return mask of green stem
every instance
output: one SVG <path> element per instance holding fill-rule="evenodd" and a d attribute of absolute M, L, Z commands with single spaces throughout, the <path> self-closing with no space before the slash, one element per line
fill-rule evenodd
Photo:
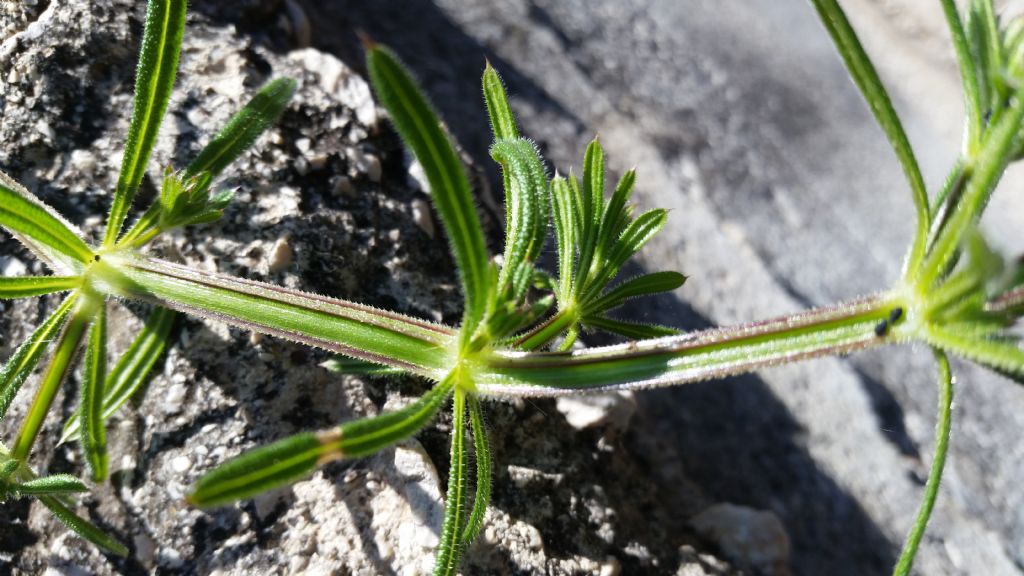
<path fill-rule="evenodd" d="M 926 258 L 921 264 L 914 282 L 919 292 L 929 291 L 942 275 L 948 272 L 948 265 L 959 248 L 967 229 L 976 222 L 1011 159 L 1013 147 L 1017 141 L 1021 126 L 1024 121 L 1024 101 L 1019 100 L 1024 94 L 1021 90 L 1016 96 L 1006 115 L 989 132 L 976 158 L 970 160 L 972 169 L 962 196 L 956 204 L 951 206 L 951 213 L 942 230 L 936 237 Z"/>
<path fill-rule="evenodd" d="M 447 373 L 451 360 L 451 345 L 457 335 L 448 327 L 362 305 L 272 285 L 204 272 L 154 259 L 144 259 L 125 254 L 112 254 L 103 259 L 102 266 L 94 266 L 94 288 L 103 293 L 145 301 L 197 316 L 219 320 L 247 329 L 296 341 L 372 362 L 406 370 L 438 381 Z"/>
<path fill-rule="evenodd" d="M 517 348 L 524 350 L 536 350 L 544 346 L 553 340 L 560 334 L 574 324 L 576 320 L 575 314 L 569 311 L 561 310 L 544 322 L 538 325 L 529 332 L 518 339 L 515 344 Z"/>
<path fill-rule="evenodd" d="M 933 459 L 919 511 L 905 543 L 899 560 L 893 572 L 894 576 L 905 576 L 909 574 L 936 501 L 946 458 L 950 433 L 952 404 L 954 391 L 952 377 L 947 356 L 942 352 L 935 349 L 934 353 L 939 367 L 939 382 L 940 390 L 938 406 L 938 421 L 936 427 L 936 443 Z"/>
<path fill-rule="evenodd" d="M 59 337 L 56 351 L 43 377 L 39 388 L 12 448 L 11 457 L 25 462 L 30 452 L 35 440 L 49 411 L 55 396 L 71 367 L 72 362 L 83 338 L 90 319 L 80 308 L 71 319 Z"/>
<path fill-rule="evenodd" d="M 844 353 L 905 339 L 899 324 L 892 326 L 890 320 L 894 315 L 900 322 L 907 314 L 894 312 L 909 309 L 894 295 L 881 295 L 783 318 L 726 328 L 716 328 L 672 338 L 663 338 L 571 352 L 534 352 L 496 351 L 481 359 L 475 367 L 474 381 L 480 394 L 496 396 L 552 396 L 624 389 L 639 389 L 687 383 L 749 372 L 763 367 L 810 358 Z"/>
<path fill-rule="evenodd" d="M 160 229 L 157 225 L 162 208 L 159 202 L 155 201 L 138 219 L 126 233 L 117 241 L 117 248 L 138 248 L 144 245 L 159 233 Z M 143 240 L 139 239 L 144 235 L 147 237 Z"/>

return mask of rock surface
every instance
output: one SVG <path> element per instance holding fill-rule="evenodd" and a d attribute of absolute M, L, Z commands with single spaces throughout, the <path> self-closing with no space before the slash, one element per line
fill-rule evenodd
<path fill-rule="evenodd" d="M 356 29 L 394 47 L 419 75 L 475 167 L 491 244 L 497 246 L 499 212 L 489 189 L 497 185 L 478 82 L 485 54 L 503 73 L 524 128 L 560 170 L 579 165 L 585 142 L 599 131 L 613 171 L 638 166 L 640 205 L 673 207 L 670 230 L 645 253 L 645 269 L 678 268 L 691 277 L 679 294 L 634 307 L 632 313 L 689 328 L 764 318 L 877 290 L 896 277 L 911 210 L 897 167 L 806 3 L 574 0 L 342 2 L 243 0 L 193 3 L 179 78 L 141 203 L 152 196 L 161 165 L 181 166 L 257 86 L 276 74 L 295 77 L 301 86 L 286 116 L 222 180 L 241 190 L 220 224 L 167 237 L 153 250 L 188 264 L 356 300 L 435 320 L 458 321 L 459 298 L 445 244 L 424 207 L 427 196 L 397 139 L 380 119 L 363 79 Z M 922 351 L 887 350 L 769 370 L 759 375 L 642 394 L 627 428 L 571 426 L 552 401 L 493 405 L 495 500 L 481 538 L 466 554 L 466 574 L 728 574 L 740 572 L 855 575 L 887 573 L 915 509 L 930 452 L 934 388 L 932 372 Z M 38 572 L 237 574 L 417 574 L 426 569 L 438 527 L 449 427 L 445 419 L 410 443 L 365 460 L 330 466 L 293 488 L 209 513 L 188 509 L 180 497 L 193 479 L 246 447 L 401 404 L 425 390 L 416 380 L 339 378 L 318 367 L 325 355 L 268 337 L 252 344 L 247 334 L 210 321 L 184 320 L 141 408 L 127 411 L 112 430 L 114 480 L 85 500 L 85 510 L 133 548 L 129 561 L 107 558 L 63 531 L 46 512 L 19 502 L 0 507 L 0 572 Z M 119 165 L 144 6 L 127 0 L 100 0 L 88 3 L 4 3 L 0 12 L 0 167 L 96 236 Z M 952 453 L 936 517 L 918 563 L 920 574 L 1020 574 L 1024 559 L 1024 458 L 1020 458 L 1024 390 L 962 365 Z M 888 50 L 880 70 L 892 84 L 931 183 L 939 181 L 959 139 L 957 82 L 936 6 L 926 1 L 846 2 L 873 51 Z M 725 543 L 701 537 L 691 521 L 733 504 L 779 519 L 792 549 L 784 566 L 729 566 Z M 0 357 L 6 357 L 54 300 L 0 302 Z M 1001 194 L 986 225 L 1003 245 L 1013 246 L 1024 217 L 1019 189 Z M 52 471 L 80 471 L 78 447 L 52 448 L 61 423 L 54 415 L 34 460 Z M 0 243 L 3 273 L 44 272 L 26 253 L 4 238 Z M 146 309 L 118 306 L 113 326 L 121 347 L 129 341 Z M 0 429 L 9 440 L 29 401 L 24 393 Z M 74 395 L 60 401 L 64 417 L 74 408 Z"/>

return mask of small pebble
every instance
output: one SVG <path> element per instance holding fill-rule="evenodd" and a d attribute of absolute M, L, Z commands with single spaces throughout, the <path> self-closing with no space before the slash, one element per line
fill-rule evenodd
<path fill-rule="evenodd" d="M 294 258 L 294 253 L 287 236 L 278 239 L 270 251 L 268 266 L 270 274 L 276 274 L 283 271 L 291 265 Z"/>
<path fill-rule="evenodd" d="M 411 204 L 413 218 L 416 224 L 431 238 L 435 238 L 436 230 L 428 202 L 421 199 L 415 199 Z"/>
<path fill-rule="evenodd" d="M 180 411 L 183 403 L 187 394 L 187 390 L 185 386 L 181 384 L 175 384 L 170 387 L 165 395 L 164 410 L 169 413 L 176 413 Z"/>
<path fill-rule="evenodd" d="M 186 456 L 182 455 L 176 457 L 171 460 L 171 466 L 173 471 L 180 474 L 186 472 L 191 469 L 192 463 L 190 459 Z"/>
<path fill-rule="evenodd" d="M 609 556 L 603 564 L 601 565 L 599 573 L 600 576 L 620 576 L 622 569 L 621 564 L 618 559 L 613 556 Z"/>
<path fill-rule="evenodd" d="M 351 178 L 344 176 L 337 176 L 333 178 L 332 191 L 333 195 L 338 196 L 344 195 L 345 196 L 352 196 L 355 191 Z"/>

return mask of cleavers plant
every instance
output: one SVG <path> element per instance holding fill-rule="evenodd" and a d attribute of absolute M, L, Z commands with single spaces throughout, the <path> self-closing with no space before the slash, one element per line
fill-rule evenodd
<path fill-rule="evenodd" d="M 187 499 L 198 506 L 216 506 L 301 479 L 326 461 L 370 455 L 420 431 L 451 401 L 453 430 L 444 522 L 434 573 L 456 574 L 463 549 L 480 531 L 490 496 L 491 463 L 483 411 L 487 398 L 565 395 L 682 384 L 750 371 L 765 366 L 894 343 L 921 342 L 935 350 L 941 389 L 935 454 L 918 516 L 894 572 L 908 574 L 936 498 L 948 444 L 953 384 L 947 353 L 956 354 L 1024 383 L 1024 351 L 1008 329 L 1024 314 L 1024 262 L 1003 260 L 988 248 L 975 227 L 1006 166 L 1024 154 L 1024 23 L 1001 27 L 990 0 L 970 0 L 964 19 L 952 0 L 942 0 L 963 80 L 967 117 L 963 150 L 941 190 L 929 196 L 908 140 L 883 85 L 836 0 L 811 0 L 894 150 L 908 179 L 918 220 L 900 282 L 883 293 L 778 319 L 681 335 L 663 327 L 633 323 L 608 315 L 628 299 L 679 288 L 686 278 L 676 272 L 657 272 L 615 283 L 623 264 L 665 225 L 667 213 L 657 209 L 636 215 L 629 201 L 636 174 L 627 171 L 606 200 L 604 153 L 596 140 L 586 149 L 581 176 L 550 176 L 534 145 L 521 137 L 498 74 L 488 64 L 482 83 L 495 139 L 490 152 L 504 174 L 506 213 L 505 245 L 500 259 L 489 257 L 464 168 L 432 108 L 410 76 L 387 49 L 367 42 L 369 78 L 398 132 L 423 167 L 459 273 L 465 303 L 461 325 L 451 327 L 286 288 L 199 271 L 144 256 L 138 250 L 162 230 L 216 219 L 229 195 L 208 193 L 212 178 L 282 111 L 294 86 L 286 80 L 269 83 L 184 172 L 166 171 L 160 198 L 126 233 L 120 230 L 140 180 L 171 88 L 183 25 L 184 1 L 152 0 L 149 9 L 127 150 L 102 246 L 88 247 L 75 229 L 6 177 L 0 187 L 0 223 L 49 265 L 57 276 L 0 279 L 0 297 L 23 297 L 68 290 L 72 294 L 11 358 L 0 373 L 0 408 L 4 409 L 55 336 L 54 352 L 13 449 L 0 452 L 0 495 L 36 496 L 81 534 L 112 552 L 125 550 L 68 510 L 67 495 L 86 489 L 77 479 L 61 476 L 35 478 L 26 460 L 45 413 L 81 342 L 86 345 L 81 409 L 64 434 L 80 437 L 96 481 L 106 474 L 103 421 L 135 390 L 162 348 L 175 310 L 302 342 L 341 354 L 331 365 L 341 371 L 403 371 L 435 382 L 425 395 L 400 410 L 285 439 L 241 454 L 200 479 Z M 143 334 L 109 375 L 104 369 L 104 309 L 112 296 L 158 305 Z M 583 330 L 605 330 L 636 340 L 608 347 L 573 348 Z M 551 221 L 555 233 L 557 270 L 549 274 L 536 266 Z"/>

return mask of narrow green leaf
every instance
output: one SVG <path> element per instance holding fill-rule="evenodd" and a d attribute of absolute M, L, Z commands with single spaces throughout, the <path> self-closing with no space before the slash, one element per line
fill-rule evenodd
<path fill-rule="evenodd" d="M 908 273 L 914 272 L 923 257 L 930 220 L 929 206 L 926 188 L 913 150 L 891 101 L 874 67 L 840 6 L 836 0 L 812 0 L 824 25 L 832 38 L 852 77 L 863 95 L 876 119 L 892 145 L 910 186 L 917 214 L 917 227 L 907 264 Z"/>
<path fill-rule="evenodd" d="M 451 346 L 456 334 L 448 327 L 362 305 L 262 283 L 197 270 L 152 259 L 143 259 L 129 255 L 113 255 L 103 259 L 110 267 L 95 272 L 105 280 L 96 286 L 112 295 L 142 300 L 165 307 L 322 348 L 337 353 L 399 368 L 433 379 L 442 378 L 450 366 Z"/>
<path fill-rule="evenodd" d="M 160 217 L 162 213 L 162 206 L 158 198 L 149 207 L 122 236 L 118 241 L 118 247 L 128 247 L 139 248 L 149 241 L 156 237 L 159 231 L 157 227 L 160 221 Z"/>
<path fill-rule="evenodd" d="M 1014 379 L 1024 378 L 1024 351 L 1018 344 L 998 339 L 989 339 L 973 338 L 937 325 L 931 325 L 926 328 L 923 337 L 930 344 L 942 350 L 962 357 L 982 365 Z"/>
<path fill-rule="evenodd" d="M 72 293 L 51 315 L 14 353 L 0 369 L 0 421 L 5 416 L 6 412 L 21 386 L 37 365 L 43 353 L 64 324 L 65 319 L 76 300 L 76 295 Z"/>
<path fill-rule="evenodd" d="M 319 365 L 334 373 L 350 375 L 369 375 L 373 376 L 401 374 L 405 372 L 399 369 L 363 360 L 337 355 Z"/>
<path fill-rule="evenodd" d="M 1003 62 L 1004 58 L 1002 40 L 1002 36 L 999 30 L 999 25 L 994 6 L 991 0 L 975 0 L 973 3 L 980 31 L 976 39 L 979 44 L 978 48 L 983 55 L 984 68 L 982 73 L 986 78 L 989 91 L 988 96 L 990 100 L 989 104 L 992 110 L 996 109 L 1001 106 L 1007 94 L 1005 83 L 1002 77 Z"/>
<path fill-rule="evenodd" d="M 967 230 L 976 224 L 994 189 L 1011 158 L 1011 152 L 1018 139 L 1024 117 L 1024 104 L 1021 100 L 1024 91 L 1020 91 L 1006 112 L 995 126 L 991 127 L 983 145 L 974 163 L 972 176 L 967 183 L 961 199 L 952 210 L 943 229 L 939 232 L 926 259 L 920 267 L 917 282 L 923 289 L 931 289 L 936 280 L 948 271 L 950 262 L 957 253 Z"/>
<path fill-rule="evenodd" d="M 217 506 L 254 495 L 298 480 L 308 475 L 318 466 L 337 459 L 365 456 L 418 432 L 431 421 L 451 391 L 452 383 L 447 379 L 415 402 L 400 410 L 347 423 L 325 431 L 301 433 L 246 452 L 205 475 L 198 481 L 188 499 L 194 505 L 205 507 Z"/>
<path fill-rule="evenodd" d="M 35 440 L 49 411 L 57 392 L 70 371 L 74 359 L 89 321 L 88 315 L 79 307 L 64 327 L 57 341 L 55 352 L 41 380 L 35 397 L 23 421 L 11 451 L 11 457 L 23 461 L 27 460 Z"/>
<path fill-rule="evenodd" d="M 662 271 L 643 275 L 623 282 L 596 300 L 584 306 L 584 313 L 608 311 L 622 305 L 626 300 L 642 296 L 674 290 L 682 286 L 686 279 L 684 275 L 671 271 Z"/>
<path fill-rule="evenodd" d="M 539 254 L 546 237 L 547 211 L 547 178 L 538 152 L 531 142 L 524 139 L 496 141 L 490 152 L 508 177 L 506 181 L 510 188 L 507 198 L 512 204 L 510 212 L 511 220 L 506 223 L 506 243 L 503 268 L 499 277 L 498 292 L 503 292 L 523 263 L 533 262 Z"/>
<path fill-rule="evenodd" d="M 988 27 L 986 15 L 981 2 L 977 0 L 969 0 L 965 22 L 965 33 L 976 72 L 979 100 L 981 107 L 983 119 L 991 112 L 994 100 L 994 90 L 990 83 Z"/>
<path fill-rule="evenodd" d="M 486 105 L 490 119 L 495 141 L 519 138 L 519 133 L 514 116 L 508 102 L 507 94 L 503 83 L 498 73 L 488 61 L 485 66 L 482 82 Z"/>
<path fill-rule="evenodd" d="M 118 556 L 127 556 L 128 550 L 124 545 L 109 536 L 96 526 L 78 516 L 63 504 L 56 496 L 40 496 L 39 501 L 50 510 L 67 527 L 82 537 L 108 552 Z"/>
<path fill-rule="evenodd" d="M 478 397 L 471 394 L 468 398 L 468 403 L 474 443 L 474 453 L 476 464 L 475 491 L 473 505 L 461 537 L 461 545 L 466 548 L 474 541 L 483 525 L 486 512 L 491 497 L 492 465 L 489 440 L 481 403 Z"/>
<path fill-rule="evenodd" d="M 180 314 L 172 310 L 156 306 L 147 319 L 142 330 L 108 376 L 105 384 L 104 419 L 107 420 L 129 399 L 136 408 L 141 405 L 147 392 L 152 372 L 170 342 L 172 330 Z"/>
<path fill-rule="evenodd" d="M 14 488 L 18 495 L 23 496 L 66 495 L 76 493 L 85 492 L 89 489 L 77 478 L 67 474 L 57 474 L 48 476 L 37 478 L 19 484 Z"/>
<path fill-rule="evenodd" d="M 437 116 L 415 82 L 389 50 L 375 45 L 367 48 L 367 64 L 370 78 L 381 102 L 388 111 L 398 132 L 420 162 L 431 187 L 432 198 L 448 237 L 462 282 L 465 298 L 465 308 L 462 331 L 463 345 L 468 344 L 486 309 L 488 290 L 488 256 L 483 234 L 465 171 L 451 142 L 442 128 Z"/>
<path fill-rule="evenodd" d="M 610 318 L 603 316 L 585 316 L 583 320 L 584 325 L 620 335 L 633 340 L 640 340 L 678 335 L 679 331 L 668 327 L 629 322 Z"/>
<path fill-rule="evenodd" d="M 200 478 L 187 498 L 191 504 L 203 507 L 219 506 L 297 481 L 313 472 L 317 466 L 340 457 L 337 428 L 323 432 L 311 432 L 301 433 L 246 452 L 222 465 Z"/>
<path fill-rule="evenodd" d="M 954 0 L 942 0 L 942 5 L 955 50 L 963 85 L 965 109 L 967 118 L 965 140 L 965 150 L 968 157 L 973 156 L 980 144 L 981 136 L 984 126 L 984 120 L 979 92 L 978 77 L 978 72 L 975 67 L 975 63 L 958 9 Z"/>
<path fill-rule="evenodd" d="M 0 464 L 0 484 L 6 483 L 9 478 L 17 471 L 21 463 L 13 459 L 9 459 Z"/>
<path fill-rule="evenodd" d="M 460 388 L 456 388 L 453 412 L 451 459 L 445 505 L 445 513 L 439 545 L 437 549 L 433 575 L 438 576 L 455 576 L 464 549 L 462 535 L 466 525 L 466 500 L 468 469 L 468 456 L 465 440 L 465 392 Z"/>
<path fill-rule="evenodd" d="M 113 246 L 121 230 L 122 225 L 145 173 L 147 164 L 156 140 L 158 131 L 171 96 L 176 74 L 185 23 L 187 0 L 149 0 L 136 77 L 133 111 L 118 180 L 116 186 L 103 243 L 107 248 Z"/>
<path fill-rule="evenodd" d="M 601 223 L 598 236 L 598 249 L 603 254 L 610 250 L 613 244 L 618 237 L 617 230 L 620 220 L 632 191 L 636 178 L 635 170 L 631 169 L 623 175 L 606 207 Z"/>
<path fill-rule="evenodd" d="M 69 277 L 49 276 L 39 277 L 31 276 L 29 277 L 0 277 L 0 299 L 9 299 L 22 298 L 72 290 L 79 287 L 82 278 L 73 276 Z"/>
<path fill-rule="evenodd" d="M 83 264 L 93 259 L 93 252 L 80 237 L 72 225 L 62 218 L 51 208 L 40 201 L 16 182 L 0 172 L 0 226 L 8 230 L 14 237 L 48 265 L 56 272 L 62 274 L 81 273 Z"/>
<path fill-rule="evenodd" d="M 232 117 L 221 131 L 211 139 L 198 156 L 185 170 L 186 177 L 200 176 L 208 183 L 218 176 L 226 167 L 248 149 L 265 130 L 277 120 L 287 107 L 296 89 L 297 84 L 294 80 L 286 78 L 278 78 L 263 86 L 244 107 Z"/>
<path fill-rule="evenodd" d="M 139 399 L 152 369 L 165 350 L 172 327 L 179 313 L 158 306 L 152 312 L 136 337 L 106 377 L 103 387 L 103 408 L 102 417 L 104 421 L 109 420 L 118 409 L 131 398 Z M 61 443 L 78 438 L 81 424 L 79 413 L 75 412 L 66 423 L 60 441 Z"/>
<path fill-rule="evenodd" d="M 344 457 L 352 458 L 368 456 L 415 434 L 432 421 L 450 394 L 454 382 L 450 376 L 435 386 L 418 400 L 399 410 L 392 412 L 387 412 L 375 417 L 360 419 L 340 425 L 340 434 L 339 447 Z"/>
<path fill-rule="evenodd" d="M 923 536 L 936 501 L 948 450 L 951 425 L 952 407 L 954 391 L 952 374 L 947 356 L 939 350 L 933 350 L 939 369 L 939 390 L 938 413 L 934 454 L 920 507 L 914 524 L 908 535 L 900 557 L 893 572 L 894 576 L 909 576 L 921 540 Z"/>
<path fill-rule="evenodd" d="M 665 226 L 667 219 L 667 211 L 660 209 L 653 209 L 641 215 L 629 224 L 605 257 L 605 261 L 588 282 L 584 291 L 588 296 L 591 290 L 600 290 L 617 275 L 622 266 Z"/>
<path fill-rule="evenodd" d="M 82 418 L 83 433 L 81 434 L 82 448 L 90 467 L 94 481 L 101 482 L 107 477 L 109 462 L 103 414 L 104 386 L 106 378 L 106 342 L 107 336 L 105 303 L 100 305 L 89 331 L 82 378 L 81 397 L 79 412 Z"/>
<path fill-rule="evenodd" d="M 567 181 L 573 208 L 574 236 L 577 245 L 582 243 L 586 235 L 586 230 L 589 216 L 585 204 L 581 187 L 577 178 L 570 169 L 569 175 Z"/>
<path fill-rule="evenodd" d="M 572 330 L 576 326 L 579 314 L 574 311 L 561 310 L 516 340 L 515 347 L 524 350 L 536 350 L 545 346 L 567 330 Z"/>
<path fill-rule="evenodd" d="M 580 238 L 580 252 L 577 271 L 577 281 L 574 287 L 576 299 L 582 294 L 591 270 L 597 250 L 597 240 L 604 207 L 603 193 L 604 181 L 604 152 L 599 142 L 596 138 L 589 144 L 585 154 L 584 163 L 583 188 L 581 197 L 584 217 L 582 234 Z"/>
<path fill-rule="evenodd" d="M 567 182 L 563 177 L 556 176 L 551 183 L 552 218 L 555 228 L 559 268 L 558 272 L 559 280 L 557 291 L 559 298 L 564 300 L 569 297 L 572 287 L 575 258 L 575 213 L 572 203 L 571 191 Z"/>

